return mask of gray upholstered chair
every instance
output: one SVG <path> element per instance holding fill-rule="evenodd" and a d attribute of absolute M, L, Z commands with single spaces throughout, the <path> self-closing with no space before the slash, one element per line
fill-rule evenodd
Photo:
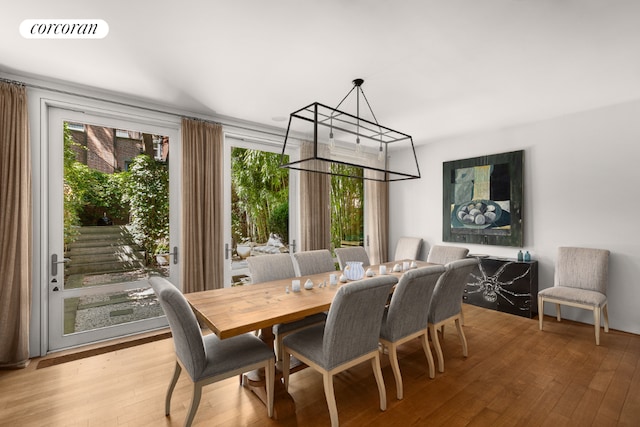
<path fill-rule="evenodd" d="M 270 255 L 254 256 L 246 258 L 248 264 L 253 284 L 282 279 L 292 278 L 296 276 L 291 255 L 286 253 Z M 326 321 L 326 313 L 319 313 L 307 317 L 298 321 L 274 325 L 272 329 L 275 337 L 275 348 L 276 356 L 278 361 L 282 360 L 282 339 L 287 335 L 295 331 Z"/>
<path fill-rule="evenodd" d="M 427 262 L 445 265 L 453 261 L 466 258 L 469 251 L 467 248 L 448 245 L 433 245 L 430 250 L 427 257 Z M 464 311 L 461 312 L 460 321 L 463 326 L 464 324 Z"/>
<path fill-rule="evenodd" d="M 415 237 L 400 237 L 396 245 L 394 257 L 394 261 L 398 261 L 404 259 L 417 260 L 419 256 L 422 244 L 422 239 Z"/>
<path fill-rule="evenodd" d="M 334 261 L 329 250 L 323 249 L 321 250 L 316 250 L 299 252 L 294 254 L 296 272 L 298 276 L 304 276 L 333 271 L 336 270 Z"/>
<path fill-rule="evenodd" d="M 469 252 L 468 248 L 446 245 L 433 245 L 430 250 L 427 257 L 427 262 L 440 264 L 444 265 L 450 262 L 460 259 L 466 258 Z"/>
<path fill-rule="evenodd" d="M 605 333 L 609 331 L 606 289 L 608 281 L 608 271 L 610 250 L 569 247 L 559 247 L 554 278 L 554 286 L 538 291 L 539 329 L 543 331 L 544 302 L 550 302 L 556 305 L 557 320 L 561 322 L 561 305 L 566 305 L 593 311 L 596 345 L 600 344 L 600 333 L 601 317 L 603 317 Z"/>
<path fill-rule="evenodd" d="M 222 340 L 213 334 L 203 336 L 198 322 L 185 297 L 173 284 L 161 277 L 151 277 L 150 282 L 167 317 L 173 338 L 176 355 L 175 370 L 166 395 L 165 406 L 166 416 L 170 414 L 171 396 L 183 368 L 185 369 L 194 385 L 192 402 L 184 426 L 190 426 L 195 416 L 200 401 L 202 386 L 259 368 L 264 368 L 267 387 L 267 409 L 269 418 L 273 416 L 273 405 L 275 370 L 273 350 L 269 348 L 258 338 L 250 334 L 246 334 Z"/>
<path fill-rule="evenodd" d="M 416 338 L 421 338 L 422 345 L 428 362 L 429 373 L 430 379 L 435 377 L 434 361 L 429 347 L 427 330 L 428 322 L 428 310 L 436 283 L 445 270 L 445 266 L 437 265 L 407 271 L 401 277 L 395 289 L 389 305 L 384 312 L 380 334 L 380 343 L 387 348 L 396 383 L 397 399 L 403 399 L 403 387 L 397 354 L 397 346 Z"/>
<path fill-rule="evenodd" d="M 288 278 L 292 278 L 296 276 L 293 262 L 290 254 L 284 253 L 280 254 L 253 256 L 246 258 L 251 278 L 251 282 L 254 284 L 270 281 Z"/>
<path fill-rule="evenodd" d="M 284 338 L 283 376 L 285 388 L 289 386 L 289 353 L 304 363 L 322 373 L 325 395 L 329 409 L 332 426 L 338 426 L 338 416 L 333 384 L 333 375 L 370 359 L 378 387 L 381 410 L 386 410 L 386 392 L 381 370 L 378 344 L 382 317 L 385 305 L 393 286 L 398 281 L 394 276 L 388 275 L 354 282 L 341 286 L 333 299 L 325 325 L 315 326 L 292 334 Z"/>
<path fill-rule="evenodd" d="M 467 258 L 447 263 L 446 269 L 437 282 L 430 305 L 428 314 L 429 330 L 438 361 L 438 368 L 439 372 L 444 372 L 444 359 L 438 336 L 438 328 L 444 333 L 444 325 L 448 322 L 454 321 L 456 326 L 462 347 L 464 357 L 468 357 L 468 351 L 467 342 L 461 324 L 462 299 L 465 286 L 468 282 L 470 273 L 475 269 L 480 261 L 476 258 Z"/>
<path fill-rule="evenodd" d="M 334 251 L 338 260 L 340 269 L 343 270 L 347 264 L 346 263 L 351 261 L 362 262 L 364 267 L 368 267 L 370 265 L 370 261 L 365 248 L 360 246 L 354 247 L 348 247 L 336 248 Z"/>

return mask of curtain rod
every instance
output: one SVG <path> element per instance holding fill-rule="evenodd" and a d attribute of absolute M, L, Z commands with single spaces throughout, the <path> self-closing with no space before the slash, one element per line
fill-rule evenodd
<path fill-rule="evenodd" d="M 280 134 L 238 125 L 230 123 L 218 122 L 193 116 L 189 116 L 172 112 L 149 107 L 139 106 L 123 102 L 105 99 L 93 96 L 35 84 L 0 77 L 0 82 L 12 84 L 31 88 L 45 90 L 67 95 L 75 96 L 96 101 L 105 102 L 125 107 L 140 109 L 152 112 L 170 115 L 172 116 L 194 120 L 215 124 L 219 124 L 225 126 L 248 131 L 264 133 L 265 134 L 284 138 L 284 134 Z"/>

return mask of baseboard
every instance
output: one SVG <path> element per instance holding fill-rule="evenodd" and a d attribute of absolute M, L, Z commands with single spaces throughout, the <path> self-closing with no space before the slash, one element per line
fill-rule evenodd
<path fill-rule="evenodd" d="M 80 359 L 110 352 L 169 338 L 171 337 L 171 332 L 167 329 L 163 329 L 158 331 L 100 343 L 51 354 L 46 356 L 38 361 L 36 370 Z"/>

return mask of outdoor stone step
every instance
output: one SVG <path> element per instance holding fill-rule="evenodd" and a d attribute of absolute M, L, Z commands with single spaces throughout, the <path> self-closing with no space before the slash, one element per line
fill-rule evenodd
<path fill-rule="evenodd" d="M 94 241 L 104 240 L 113 241 L 133 241 L 133 237 L 129 234 L 121 233 L 92 233 L 90 234 L 81 234 L 77 236 L 75 242 Z"/>
<path fill-rule="evenodd" d="M 90 263 L 70 265 L 65 268 L 65 273 L 69 275 L 79 274 L 100 273 L 118 272 L 135 270 L 140 268 L 144 268 L 144 263 L 140 261 L 129 261 L 125 262 L 121 261 L 116 262 L 110 261 L 112 262 Z"/>
<path fill-rule="evenodd" d="M 76 242 L 68 245 L 68 252 L 79 250 L 87 249 L 108 248 L 113 249 L 115 248 L 128 246 L 129 247 L 140 249 L 140 246 L 131 241 L 120 241 L 98 240 L 93 240 L 95 241 Z"/>
<path fill-rule="evenodd" d="M 128 252 L 122 251 L 114 253 L 112 250 L 110 253 L 89 253 L 81 255 L 73 255 L 65 254 L 66 259 L 67 258 L 71 260 L 66 265 L 74 265 L 94 263 L 125 261 L 134 261 L 134 260 L 143 262 L 145 257 L 143 251 L 138 251 Z"/>
<path fill-rule="evenodd" d="M 83 226 L 79 228 L 80 233 L 85 235 L 92 234 L 115 234 L 128 233 L 126 226 Z"/>
<path fill-rule="evenodd" d="M 142 248 L 137 245 L 127 245 L 105 244 L 97 246 L 78 246 L 70 247 L 65 253 L 65 257 L 81 256 L 94 254 L 119 253 L 126 253 L 143 252 Z"/>
<path fill-rule="evenodd" d="M 71 259 L 65 266 L 65 273 L 69 275 L 118 272 L 136 270 L 144 267 L 144 252 L 140 246 L 135 244 L 132 237 L 125 226 L 85 226 L 78 229 L 79 234 L 74 242 L 68 245 L 65 257 Z"/>

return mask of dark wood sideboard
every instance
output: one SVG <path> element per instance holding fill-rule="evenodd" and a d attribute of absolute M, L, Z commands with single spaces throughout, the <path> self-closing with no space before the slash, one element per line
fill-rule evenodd
<path fill-rule="evenodd" d="M 476 270 L 470 274 L 463 296 L 463 301 L 470 304 L 530 318 L 534 317 L 538 311 L 537 303 L 538 283 L 538 261 L 517 261 L 516 259 L 489 257 L 479 257 L 481 262 Z"/>

